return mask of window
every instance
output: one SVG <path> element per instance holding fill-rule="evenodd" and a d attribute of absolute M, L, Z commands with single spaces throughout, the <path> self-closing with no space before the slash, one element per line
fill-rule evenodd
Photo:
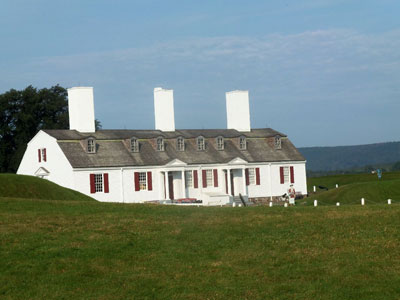
<path fill-rule="evenodd" d="M 249 168 L 248 171 L 249 185 L 255 185 L 256 183 L 256 177 L 255 168 Z"/>
<path fill-rule="evenodd" d="M 204 151 L 205 149 L 205 142 L 204 137 L 201 136 L 197 138 L 197 150 L 200 151 Z"/>
<path fill-rule="evenodd" d="M 185 185 L 187 188 L 192 187 L 193 187 L 193 180 L 192 171 L 185 171 Z"/>
<path fill-rule="evenodd" d="M 131 146 L 130 144 L 131 148 L 131 152 L 139 152 L 139 143 L 137 138 L 131 138 Z"/>
<path fill-rule="evenodd" d="M 287 166 L 285 167 L 283 167 L 283 180 L 284 182 L 282 183 L 287 183 L 289 182 L 290 174 L 289 167 Z"/>
<path fill-rule="evenodd" d="M 278 135 L 276 135 L 274 141 L 275 149 L 281 149 L 281 137 Z"/>
<path fill-rule="evenodd" d="M 95 184 L 95 192 L 103 192 L 103 174 L 94 174 Z"/>
<path fill-rule="evenodd" d="M 44 161 L 42 162 L 46 162 L 47 161 L 46 148 L 40 148 L 42 149 L 38 149 L 38 161 L 40 162 Z"/>
<path fill-rule="evenodd" d="M 146 172 L 139 172 L 139 189 L 142 190 L 147 190 L 147 176 Z"/>
<path fill-rule="evenodd" d="M 212 186 L 213 186 L 213 171 L 212 169 L 208 169 L 207 171 L 206 169 L 206 181 L 207 187 Z"/>
<path fill-rule="evenodd" d="M 247 145 L 246 144 L 246 138 L 244 137 L 240 137 L 239 140 L 239 146 L 240 150 L 246 150 L 247 146 L 246 148 Z"/>
<path fill-rule="evenodd" d="M 217 137 L 216 140 L 217 150 L 224 150 L 224 138 L 222 137 Z"/>
<path fill-rule="evenodd" d="M 87 152 L 90 153 L 95 153 L 95 139 L 91 138 L 90 137 L 87 141 Z"/>
<path fill-rule="evenodd" d="M 177 140 L 177 150 L 180 151 L 184 151 L 185 145 L 184 138 L 182 137 L 178 137 Z"/>
<path fill-rule="evenodd" d="M 158 137 L 160 138 L 157 138 L 156 142 L 157 146 L 157 151 L 164 151 L 164 139 L 162 137 Z"/>

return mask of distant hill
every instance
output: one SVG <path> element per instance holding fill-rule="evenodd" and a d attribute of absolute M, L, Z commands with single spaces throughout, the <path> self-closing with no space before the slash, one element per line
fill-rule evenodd
<path fill-rule="evenodd" d="M 361 167 L 370 166 L 390 164 L 400 161 L 400 142 L 388 142 L 382 143 L 364 145 L 350 146 L 322 147 L 311 147 L 297 148 L 307 160 L 307 170 L 314 171 L 332 171 L 341 170 L 356 169 Z"/>

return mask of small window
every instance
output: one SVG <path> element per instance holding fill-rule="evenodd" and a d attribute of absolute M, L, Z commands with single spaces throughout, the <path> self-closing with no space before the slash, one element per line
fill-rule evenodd
<path fill-rule="evenodd" d="M 137 138 L 131 138 L 131 142 L 130 140 L 131 146 L 130 144 L 131 148 L 131 152 L 139 152 L 139 143 Z"/>
<path fill-rule="evenodd" d="M 281 137 L 278 135 L 276 135 L 274 141 L 275 149 L 281 149 Z"/>
<path fill-rule="evenodd" d="M 96 147 L 95 148 L 96 142 L 95 144 L 95 139 L 91 138 L 90 137 L 87 141 L 87 152 L 90 153 L 95 153 Z"/>
<path fill-rule="evenodd" d="M 205 141 L 204 137 L 201 136 L 197 138 L 197 150 L 200 151 L 204 151 L 205 149 Z"/>
<path fill-rule="evenodd" d="M 242 137 L 239 138 L 239 146 L 240 150 L 246 150 L 247 146 L 246 142 L 246 138 L 242 136 Z"/>
<path fill-rule="evenodd" d="M 184 151 L 185 147 L 185 142 L 183 137 L 178 137 L 177 140 L 177 151 Z"/>
<path fill-rule="evenodd" d="M 147 190 L 147 173 L 145 172 L 140 172 L 139 175 L 139 189 L 142 190 Z"/>
<path fill-rule="evenodd" d="M 224 138 L 222 137 L 217 137 L 216 140 L 217 150 L 224 150 Z"/>
<path fill-rule="evenodd" d="M 193 187 L 193 180 L 192 171 L 185 171 L 185 186 L 188 188 Z"/>
<path fill-rule="evenodd" d="M 162 137 L 158 137 L 160 138 L 157 138 L 156 142 L 157 144 L 157 151 L 164 151 L 164 139 Z"/>
<path fill-rule="evenodd" d="M 103 174 L 94 174 L 95 184 L 95 192 L 103 192 Z"/>
<path fill-rule="evenodd" d="M 251 185 L 255 185 L 256 183 L 256 181 L 255 168 L 249 168 L 248 171 L 249 184 Z"/>
<path fill-rule="evenodd" d="M 290 170 L 288 166 L 284 166 L 286 167 L 283 167 L 283 175 L 284 183 L 289 183 L 290 177 Z"/>
<path fill-rule="evenodd" d="M 42 149 L 38 149 L 38 161 L 40 162 L 44 161 L 42 162 L 46 162 L 47 161 L 46 148 L 40 148 Z"/>
<path fill-rule="evenodd" d="M 213 186 L 213 171 L 212 169 L 208 169 L 207 171 L 206 169 L 206 179 L 207 187 L 212 186 Z"/>

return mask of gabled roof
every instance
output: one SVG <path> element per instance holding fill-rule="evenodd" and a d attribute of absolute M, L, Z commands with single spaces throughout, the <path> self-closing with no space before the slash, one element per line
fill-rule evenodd
<path fill-rule="evenodd" d="M 285 135 L 270 128 L 264 129 L 253 129 L 249 132 L 241 132 L 230 129 L 200 129 L 178 130 L 171 132 L 164 132 L 156 130 L 100 130 L 93 133 L 82 133 L 75 130 L 43 130 L 48 134 L 56 139 L 60 147 L 73 167 L 78 168 L 103 167 L 144 166 L 150 166 L 165 165 L 174 160 L 178 160 L 188 164 L 210 164 L 227 163 L 236 158 L 249 162 L 305 161 L 303 157 Z M 95 154 L 85 153 L 80 141 L 90 136 L 96 138 L 97 150 Z M 132 152 L 125 146 L 125 140 L 135 137 L 139 139 L 140 147 L 140 152 Z M 277 150 L 266 140 L 279 134 L 282 138 L 282 149 Z M 165 139 L 165 151 L 158 151 L 154 149 L 154 139 L 162 135 Z M 197 152 L 196 140 L 198 136 L 206 137 L 206 150 Z M 179 135 L 185 138 L 185 151 L 176 151 L 176 139 Z M 216 150 L 215 138 L 222 135 L 225 139 L 225 150 Z M 247 140 L 247 150 L 239 150 L 236 139 L 241 136 L 245 136 Z"/>

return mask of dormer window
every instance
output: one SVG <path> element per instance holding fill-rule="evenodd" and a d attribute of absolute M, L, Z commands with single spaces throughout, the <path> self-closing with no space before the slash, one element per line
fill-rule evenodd
<path fill-rule="evenodd" d="M 87 141 L 87 153 L 95 153 L 96 151 L 96 142 L 94 138 L 88 138 Z"/>
<path fill-rule="evenodd" d="M 200 136 L 197 139 L 197 150 L 200 151 L 204 151 L 205 149 L 205 141 L 204 137 Z"/>
<path fill-rule="evenodd" d="M 275 149 L 281 149 L 281 137 L 278 135 L 276 135 L 274 141 Z"/>
<path fill-rule="evenodd" d="M 158 151 L 164 151 L 164 141 L 163 137 L 158 137 L 156 141 L 157 152 Z"/>
<path fill-rule="evenodd" d="M 239 149 L 242 150 L 246 150 L 247 148 L 246 137 L 242 136 L 239 139 Z"/>
<path fill-rule="evenodd" d="M 177 151 L 184 151 L 185 149 L 185 142 L 183 137 L 178 137 L 176 143 Z"/>
<path fill-rule="evenodd" d="M 131 152 L 139 152 L 139 142 L 137 138 L 133 137 L 132 139 L 131 137 L 130 144 Z"/>
<path fill-rule="evenodd" d="M 224 150 L 224 138 L 221 136 L 220 136 L 216 138 L 216 142 L 217 150 Z"/>

